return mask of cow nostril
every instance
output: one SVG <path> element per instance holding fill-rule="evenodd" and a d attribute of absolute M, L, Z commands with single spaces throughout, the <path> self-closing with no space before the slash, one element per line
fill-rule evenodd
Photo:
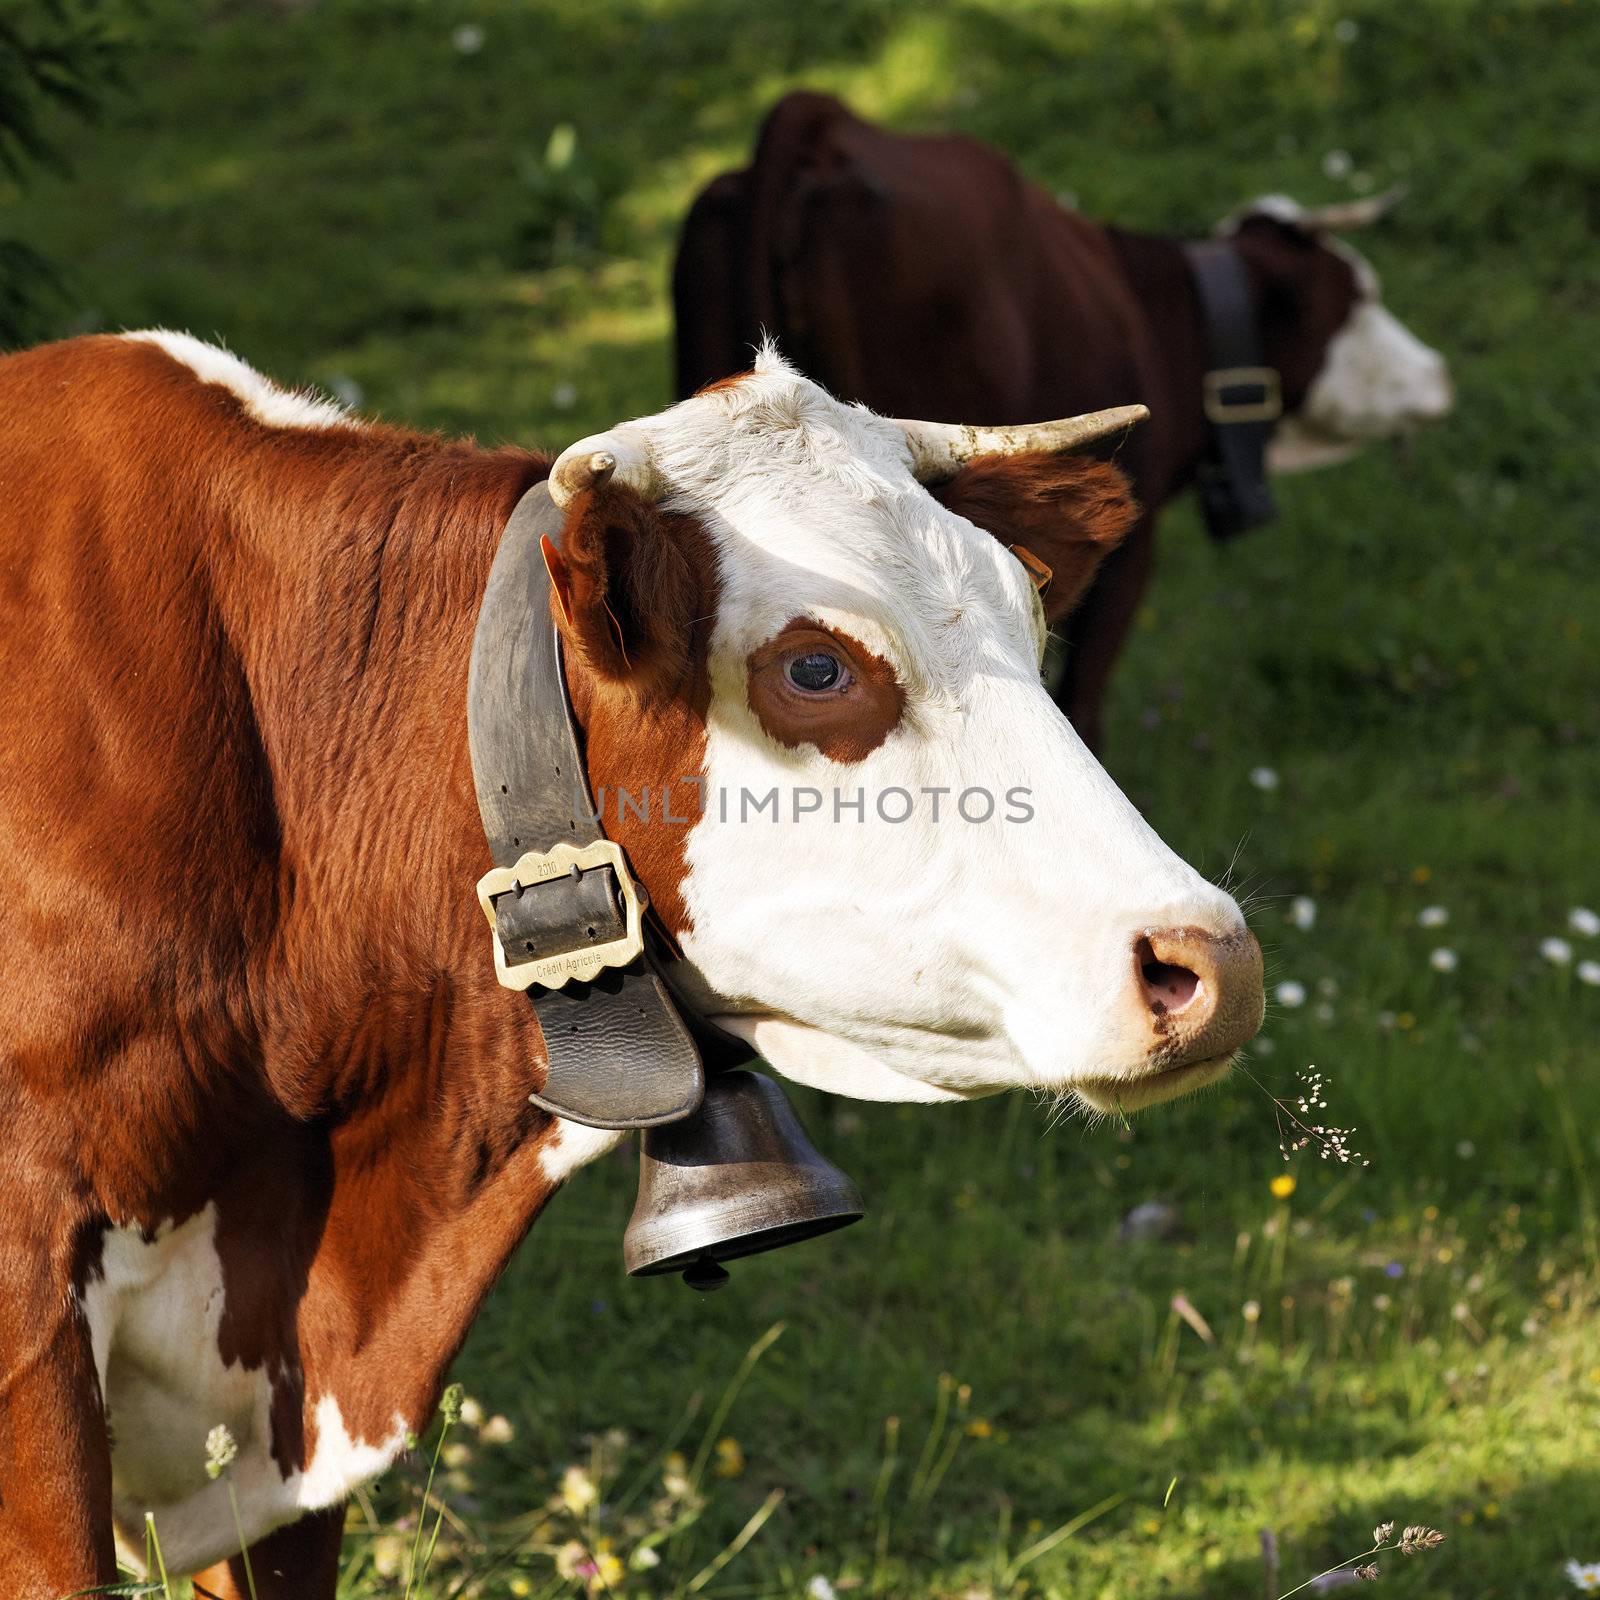
<path fill-rule="evenodd" d="M 1146 938 L 1140 942 L 1137 958 L 1145 1001 L 1153 1013 L 1159 1016 L 1183 1011 L 1193 1002 L 1201 987 L 1201 980 L 1197 973 L 1188 967 L 1158 959 Z"/>

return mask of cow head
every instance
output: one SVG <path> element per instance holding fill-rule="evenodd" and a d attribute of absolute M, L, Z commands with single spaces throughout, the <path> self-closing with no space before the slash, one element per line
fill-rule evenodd
<path fill-rule="evenodd" d="M 1268 363 L 1279 368 L 1286 412 L 1268 453 L 1274 471 L 1293 471 L 1346 459 L 1366 442 L 1395 437 L 1448 415 L 1454 399 L 1445 358 L 1414 336 L 1381 303 L 1378 276 L 1368 261 L 1334 233 L 1372 224 L 1398 200 L 1398 190 L 1379 197 L 1309 209 L 1284 196 L 1268 196 L 1240 209 L 1219 224 L 1217 233 L 1231 237 L 1262 285 L 1262 336 Z"/>
<path fill-rule="evenodd" d="M 1018 1086 L 1075 1094 L 1101 1110 L 1150 1104 L 1220 1077 L 1262 1016 L 1261 955 L 1233 900 L 1163 845 L 1088 752 L 1039 682 L 1047 619 L 1068 605 L 1136 514 L 1124 480 L 1112 466 L 1026 446 L 1061 442 L 1019 430 L 976 430 L 897 422 L 839 402 L 766 351 L 748 376 L 569 448 L 552 469 L 552 496 L 568 510 L 559 550 L 549 550 L 576 711 L 605 828 L 624 845 L 684 958 L 675 977 L 684 993 L 791 1078 L 859 1098 L 958 1099 Z"/>

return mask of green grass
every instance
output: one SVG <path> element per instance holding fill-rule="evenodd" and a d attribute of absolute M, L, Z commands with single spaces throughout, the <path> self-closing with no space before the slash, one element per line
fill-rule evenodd
<path fill-rule="evenodd" d="M 1600 992 L 1538 954 L 1573 905 L 1600 903 L 1595 797 L 1600 791 L 1600 95 L 1600 12 L 1593 5 L 1233 0 L 744 5 L 729 1 L 324 0 L 304 11 L 240 3 L 198 14 L 151 0 L 137 89 L 99 128 L 68 133 L 77 175 L 14 196 L 8 226 L 71 267 L 84 327 L 169 323 L 216 335 L 285 381 L 355 385 L 389 417 L 554 445 L 670 398 L 665 276 L 676 223 L 698 182 L 745 152 L 763 107 L 792 83 L 824 84 L 902 126 L 958 126 L 994 139 L 1093 213 L 1196 232 L 1252 192 L 1340 195 L 1322 160 L 1341 149 L 1373 184 L 1408 183 L 1408 203 L 1366 241 L 1397 314 L 1454 360 L 1460 413 L 1413 448 L 1284 485 L 1281 524 L 1217 550 L 1185 506 L 1165 521 L 1160 578 L 1115 692 L 1109 766 L 1172 843 L 1212 872 L 1239 855 L 1272 978 L 1306 985 L 1305 1006 L 1274 1009 L 1252 1071 L 1280 1093 L 1313 1061 L 1371 1166 L 1348 1171 L 1301 1159 L 1287 1204 L 1268 1193 L 1282 1166 L 1267 1099 L 1245 1081 L 1124 1128 L 1056 1127 L 1022 1099 L 948 1110 L 798 1101 L 821 1141 L 863 1184 L 871 1215 L 849 1234 L 742 1266 L 718 1297 L 623 1278 L 618 1249 L 634 1175 L 626 1154 L 585 1173 L 551 1208 L 488 1305 L 458 1369 L 470 1393 L 515 1430 L 440 1469 L 449 1511 L 426 1593 L 559 1594 L 552 1551 L 576 1532 L 629 1542 L 683 1514 L 651 1466 L 681 1424 L 689 1461 L 752 1339 L 787 1321 L 717 1428 L 743 1451 L 708 1456 L 704 1503 L 629 1590 L 669 1594 L 701 1572 L 779 1488 L 782 1504 L 700 1594 L 797 1595 L 814 1574 L 882 1596 L 1030 1592 L 1082 1600 L 1259 1595 L 1259 1530 L 1277 1530 L 1286 1587 L 1364 1546 L 1378 1520 L 1436 1522 L 1450 1539 L 1434 1556 L 1386 1561 L 1388 1593 L 1490 1600 L 1560 1594 L 1564 1558 L 1600 1559 L 1600 1346 L 1594 1338 L 1600 1134 Z M 404 1592 L 376 1567 L 411 1542 L 419 1479 L 397 1471 L 351 1519 L 348 1600 Z M 648 1473 L 628 1511 L 545 1512 L 571 1463 L 622 1485 Z M 1186 1240 L 1119 1246 L 1118 1219 L 1150 1197 L 1181 1208 Z M 1120 1502 L 1019 1570 L 1023 1550 L 1114 1495 Z M 1214 1332 L 1209 1344 L 1169 1308 L 1181 1290 Z M 1314 928 L 1290 925 L 1288 896 L 1317 900 Z M 577 133 L 571 160 L 546 159 L 560 124 Z M 470 21 L 487 43 L 463 56 L 451 30 Z M 1449 907 L 1445 928 L 1416 925 L 1427 904 Z M 1452 974 L 1429 967 L 1436 945 L 1460 954 Z M 1282 778 L 1269 794 L 1247 778 L 1261 764 Z M 949 1412 L 916 1477 L 939 1406 Z"/>

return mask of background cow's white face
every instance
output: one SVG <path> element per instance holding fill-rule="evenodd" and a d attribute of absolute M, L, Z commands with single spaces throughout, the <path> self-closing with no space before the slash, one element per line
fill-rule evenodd
<path fill-rule="evenodd" d="M 702 815 L 687 838 L 685 987 L 789 1077 L 862 1098 L 949 1099 L 1015 1087 L 1076 1091 L 1097 1107 L 1146 1105 L 1218 1076 L 1261 1019 L 1260 957 L 1233 899 L 1195 874 L 1157 838 L 1090 755 L 1039 682 L 1044 619 L 1030 575 L 994 536 L 946 508 L 913 478 L 905 436 L 896 424 L 833 399 L 768 353 L 749 377 L 618 431 L 625 449 L 642 442 L 668 488 L 663 508 L 692 514 L 714 544 L 721 587 L 710 650 Z"/>
<path fill-rule="evenodd" d="M 1219 223 L 1219 234 L 1236 235 L 1254 219 L 1265 218 L 1301 233 L 1340 262 L 1353 280 L 1338 322 L 1327 338 L 1317 329 L 1306 330 L 1317 343 L 1315 368 L 1300 404 L 1286 415 L 1272 442 L 1268 461 L 1274 471 L 1295 471 L 1346 459 L 1365 443 L 1401 436 L 1422 425 L 1443 419 L 1453 407 L 1453 391 L 1445 357 L 1421 341 L 1382 305 L 1380 279 L 1368 260 L 1331 230 L 1364 226 L 1378 219 L 1397 197 L 1387 196 L 1321 208 L 1307 208 L 1280 194 L 1257 200 Z"/>

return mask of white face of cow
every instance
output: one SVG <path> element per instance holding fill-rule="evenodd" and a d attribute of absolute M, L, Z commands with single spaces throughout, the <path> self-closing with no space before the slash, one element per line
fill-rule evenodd
<path fill-rule="evenodd" d="M 900 425 L 841 403 L 767 353 L 751 376 L 608 435 L 622 453 L 647 451 L 667 489 L 662 508 L 693 514 L 714 544 L 721 591 L 710 649 L 702 814 L 686 838 L 684 988 L 790 1078 L 854 1097 L 911 1100 L 958 1098 L 1017 1087 L 1076 1092 L 1095 1108 L 1144 1106 L 1218 1077 L 1261 1017 L 1260 955 L 1234 901 L 1171 853 L 1111 782 L 1040 685 L 1044 617 L 1028 572 L 994 536 L 942 506 L 915 478 Z"/>
<path fill-rule="evenodd" d="M 1442 420 L 1453 407 L 1453 391 L 1445 358 L 1414 335 L 1382 305 L 1379 277 L 1366 258 L 1330 230 L 1359 227 L 1378 219 L 1394 200 L 1388 196 L 1320 209 L 1307 209 L 1286 196 L 1267 196 L 1220 223 L 1218 232 L 1229 233 L 1250 216 L 1267 216 L 1314 234 L 1322 247 L 1345 260 L 1354 276 L 1354 297 L 1344 321 L 1328 341 L 1321 364 L 1298 411 L 1284 418 L 1270 447 L 1269 464 L 1274 471 L 1296 471 L 1346 459 L 1365 443 L 1406 435 L 1418 426 Z"/>

